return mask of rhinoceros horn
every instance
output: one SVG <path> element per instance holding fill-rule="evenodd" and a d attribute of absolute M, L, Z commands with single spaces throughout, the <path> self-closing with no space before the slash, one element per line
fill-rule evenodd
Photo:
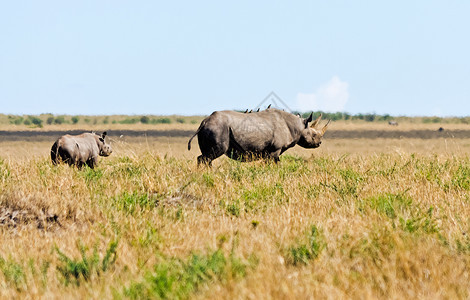
<path fill-rule="evenodd" d="M 328 125 L 329 125 L 331 120 L 328 120 L 328 121 L 324 127 L 322 129 L 322 136 L 323 136 L 327 129 Z"/>
<path fill-rule="evenodd" d="M 311 127 L 314 128 L 318 125 L 321 120 L 322 116 L 322 114 L 320 114 L 320 115 L 316 120 L 312 122 Z"/>

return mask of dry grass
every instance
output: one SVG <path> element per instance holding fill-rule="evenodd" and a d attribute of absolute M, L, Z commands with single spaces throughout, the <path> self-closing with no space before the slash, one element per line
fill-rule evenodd
<path fill-rule="evenodd" d="M 187 138 L 129 139 L 113 141 L 114 153 L 109 158 L 102 158 L 96 170 L 52 166 L 47 157 L 52 142 L 0 143 L 0 298 L 210 298 L 214 299 L 380 298 L 469 298 L 470 231 L 470 164 L 467 140 L 442 139 L 430 140 L 326 140 L 318 150 L 292 149 L 282 156 L 279 164 L 259 162 L 241 163 L 223 158 L 216 160 L 212 169 L 197 168 L 195 158 L 199 152 L 195 142 L 191 153 L 186 150 Z M 113 241 L 117 243 L 114 260 Z"/>

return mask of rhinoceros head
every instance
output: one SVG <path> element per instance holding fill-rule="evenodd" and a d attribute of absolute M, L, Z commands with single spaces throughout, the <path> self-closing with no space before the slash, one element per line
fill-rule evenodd
<path fill-rule="evenodd" d="M 317 128 L 322 118 L 321 114 L 316 120 L 312 122 L 309 127 L 309 122 L 311 122 L 313 117 L 313 112 L 308 118 L 303 120 L 305 127 L 302 129 L 300 138 L 298 142 L 298 145 L 305 148 L 316 148 L 320 146 L 322 137 L 326 131 L 328 125 L 329 125 L 330 121 L 328 121 L 326 125 L 321 129 Z"/>
<path fill-rule="evenodd" d="M 112 150 L 111 145 L 105 142 L 105 138 L 107 134 L 106 130 L 105 132 L 101 133 L 103 134 L 98 138 L 98 144 L 100 152 L 99 153 L 100 156 L 109 156 L 112 152 Z"/>

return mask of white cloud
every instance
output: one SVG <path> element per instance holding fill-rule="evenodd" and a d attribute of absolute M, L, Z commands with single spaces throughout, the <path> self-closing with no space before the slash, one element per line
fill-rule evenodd
<path fill-rule="evenodd" d="M 330 81 L 319 87 L 315 92 L 310 94 L 298 93 L 297 96 L 297 106 L 300 111 L 315 111 L 319 110 L 327 112 L 340 112 L 344 111 L 345 106 L 349 98 L 349 86 L 348 82 L 343 81 L 337 76 L 333 76 Z"/>

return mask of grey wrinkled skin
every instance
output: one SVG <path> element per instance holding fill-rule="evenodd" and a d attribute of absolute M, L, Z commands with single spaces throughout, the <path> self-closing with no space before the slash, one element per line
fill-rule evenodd
<path fill-rule="evenodd" d="M 76 166 L 80 168 L 85 165 L 89 166 L 90 168 L 94 168 L 97 164 L 98 156 L 109 156 L 112 152 L 111 146 L 105 142 L 106 132 L 105 132 L 100 136 L 94 133 L 85 133 L 78 135 L 65 135 L 59 138 L 53 145 L 51 149 L 51 159 L 53 164 L 55 165 L 61 162 Z"/>
<path fill-rule="evenodd" d="M 328 124 L 321 129 L 317 129 L 321 116 L 309 126 L 312 119 L 312 114 L 307 119 L 273 108 L 251 114 L 232 111 L 216 111 L 202 121 L 200 127 L 187 143 L 190 151 L 192 138 L 197 135 L 200 149 L 202 154 L 198 158 L 198 164 L 202 163 L 210 165 L 212 161 L 224 154 L 233 159 L 243 161 L 258 159 L 272 159 L 278 163 L 279 156 L 288 149 L 296 145 L 306 148 L 316 148 L 320 146 L 322 137 Z"/>

